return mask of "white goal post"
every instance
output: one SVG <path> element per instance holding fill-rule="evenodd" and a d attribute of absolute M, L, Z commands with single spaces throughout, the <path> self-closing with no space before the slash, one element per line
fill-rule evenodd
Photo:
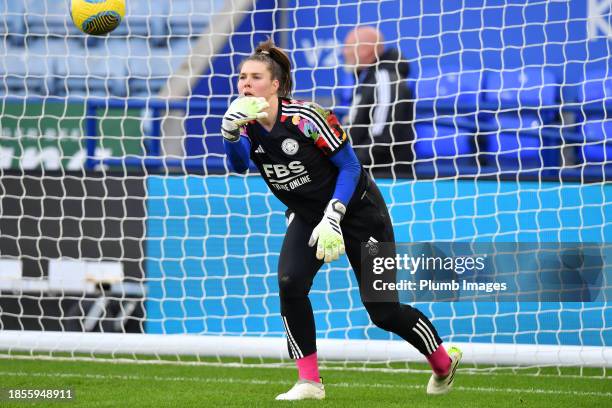
<path fill-rule="evenodd" d="M 215 357 L 238 357 L 244 359 L 260 359 L 287 360 L 289 356 L 286 350 L 284 339 L 228 336 L 174 335 L 146 335 L 123 333 L 72 333 L 48 332 L 43 336 L 38 332 L 16 331 L 3 331 L 0 335 L 0 349 L 11 352 L 66 353 L 104 358 L 105 355 L 138 355 Z M 612 367 L 612 349 L 603 347 L 563 346 L 515 344 L 453 343 L 462 349 L 465 363 L 477 365 L 494 365 L 515 367 L 564 366 L 599 367 Z M 320 339 L 317 343 L 319 357 L 323 360 L 353 362 L 422 362 L 422 357 L 418 352 L 401 341 Z"/>

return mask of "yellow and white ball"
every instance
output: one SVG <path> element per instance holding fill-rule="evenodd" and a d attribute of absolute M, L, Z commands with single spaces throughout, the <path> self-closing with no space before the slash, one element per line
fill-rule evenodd
<path fill-rule="evenodd" d="M 119 26 L 125 15 L 125 9 L 126 7 L 125 0 L 71 0 L 70 9 L 72 19 L 75 25 L 82 31 L 87 34 L 94 35 L 104 35 L 112 31 Z"/>

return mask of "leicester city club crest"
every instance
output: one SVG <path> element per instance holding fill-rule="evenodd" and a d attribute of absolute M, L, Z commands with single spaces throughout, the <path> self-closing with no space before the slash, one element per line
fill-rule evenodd
<path fill-rule="evenodd" d="M 284 153 L 291 156 L 297 153 L 298 149 L 299 149 L 298 142 L 292 139 L 285 139 L 282 143 L 281 147 Z"/>

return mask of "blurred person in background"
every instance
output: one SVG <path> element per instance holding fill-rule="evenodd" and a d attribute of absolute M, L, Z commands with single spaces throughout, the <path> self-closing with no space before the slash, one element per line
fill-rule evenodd
<path fill-rule="evenodd" d="M 405 177 L 412 173 L 413 150 L 412 143 L 414 138 L 413 123 L 413 98 L 407 84 L 409 65 L 402 57 L 399 51 L 393 48 L 385 49 L 383 34 L 378 30 L 369 26 L 361 26 L 350 31 L 344 41 L 343 53 L 346 71 L 356 76 L 356 85 L 351 106 L 344 123 L 358 158 L 365 168 L 375 177 Z"/>

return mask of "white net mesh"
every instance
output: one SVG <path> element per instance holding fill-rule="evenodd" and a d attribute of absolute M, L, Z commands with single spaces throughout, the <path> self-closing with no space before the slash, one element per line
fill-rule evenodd
<path fill-rule="evenodd" d="M 97 356 L 127 352 L 137 360 L 141 354 L 282 357 L 284 329 L 279 314 L 276 266 L 285 229 L 284 210 L 258 175 L 246 177 L 228 173 L 219 132 L 220 118 L 234 94 L 239 61 L 270 34 L 289 53 L 294 67 L 295 95 L 334 109 L 344 117 L 362 79 L 344 72 L 341 42 L 353 26 L 367 24 L 383 32 L 385 49 L 398 49 L 409 64 L 410 76 L 395 83 L 409 89 L 409 102 L 414 120 L 395 129 L 415 136 L 395 162 L 415 163 L 412 177 L 393 171 L 377 179 L 391 212 L 398 241 L 594 242 L 604 244 L 612 238 L 609 102 L 612 92 L 609 69 L 609 9 L 590 1 L 443 1 L 433 2 L 383 1 L 128 1 L 126 19 L 116 31 L 105 37 L 85 37 L 71 24 L 67 1 L 0 1 L 0 167 L 2 173 L 0 211 L 0 346 L 10 353 L 60 350 Z M 419 303 L 446 341 L 467 344 L 467 361 L 497 365 L 611 365 L 611 306 L 597 297 L 582 303 Z M 346 259 L 320 270 L 311 293 L 319 339 L 340 340 L 321 343 L 331 358 L 366 360 L 415 358 L 406 345 L 372 325 L 360 301 L 356 283 Z M 109 337 L 90 334 L 75 344 L 70 332 L 141 333 L 133 347 Z M 30 331 L 49 333 L 49 345 L 28 341 Z M 248 341 L 225 349 L 218 344 L 238 339 Z"/>

